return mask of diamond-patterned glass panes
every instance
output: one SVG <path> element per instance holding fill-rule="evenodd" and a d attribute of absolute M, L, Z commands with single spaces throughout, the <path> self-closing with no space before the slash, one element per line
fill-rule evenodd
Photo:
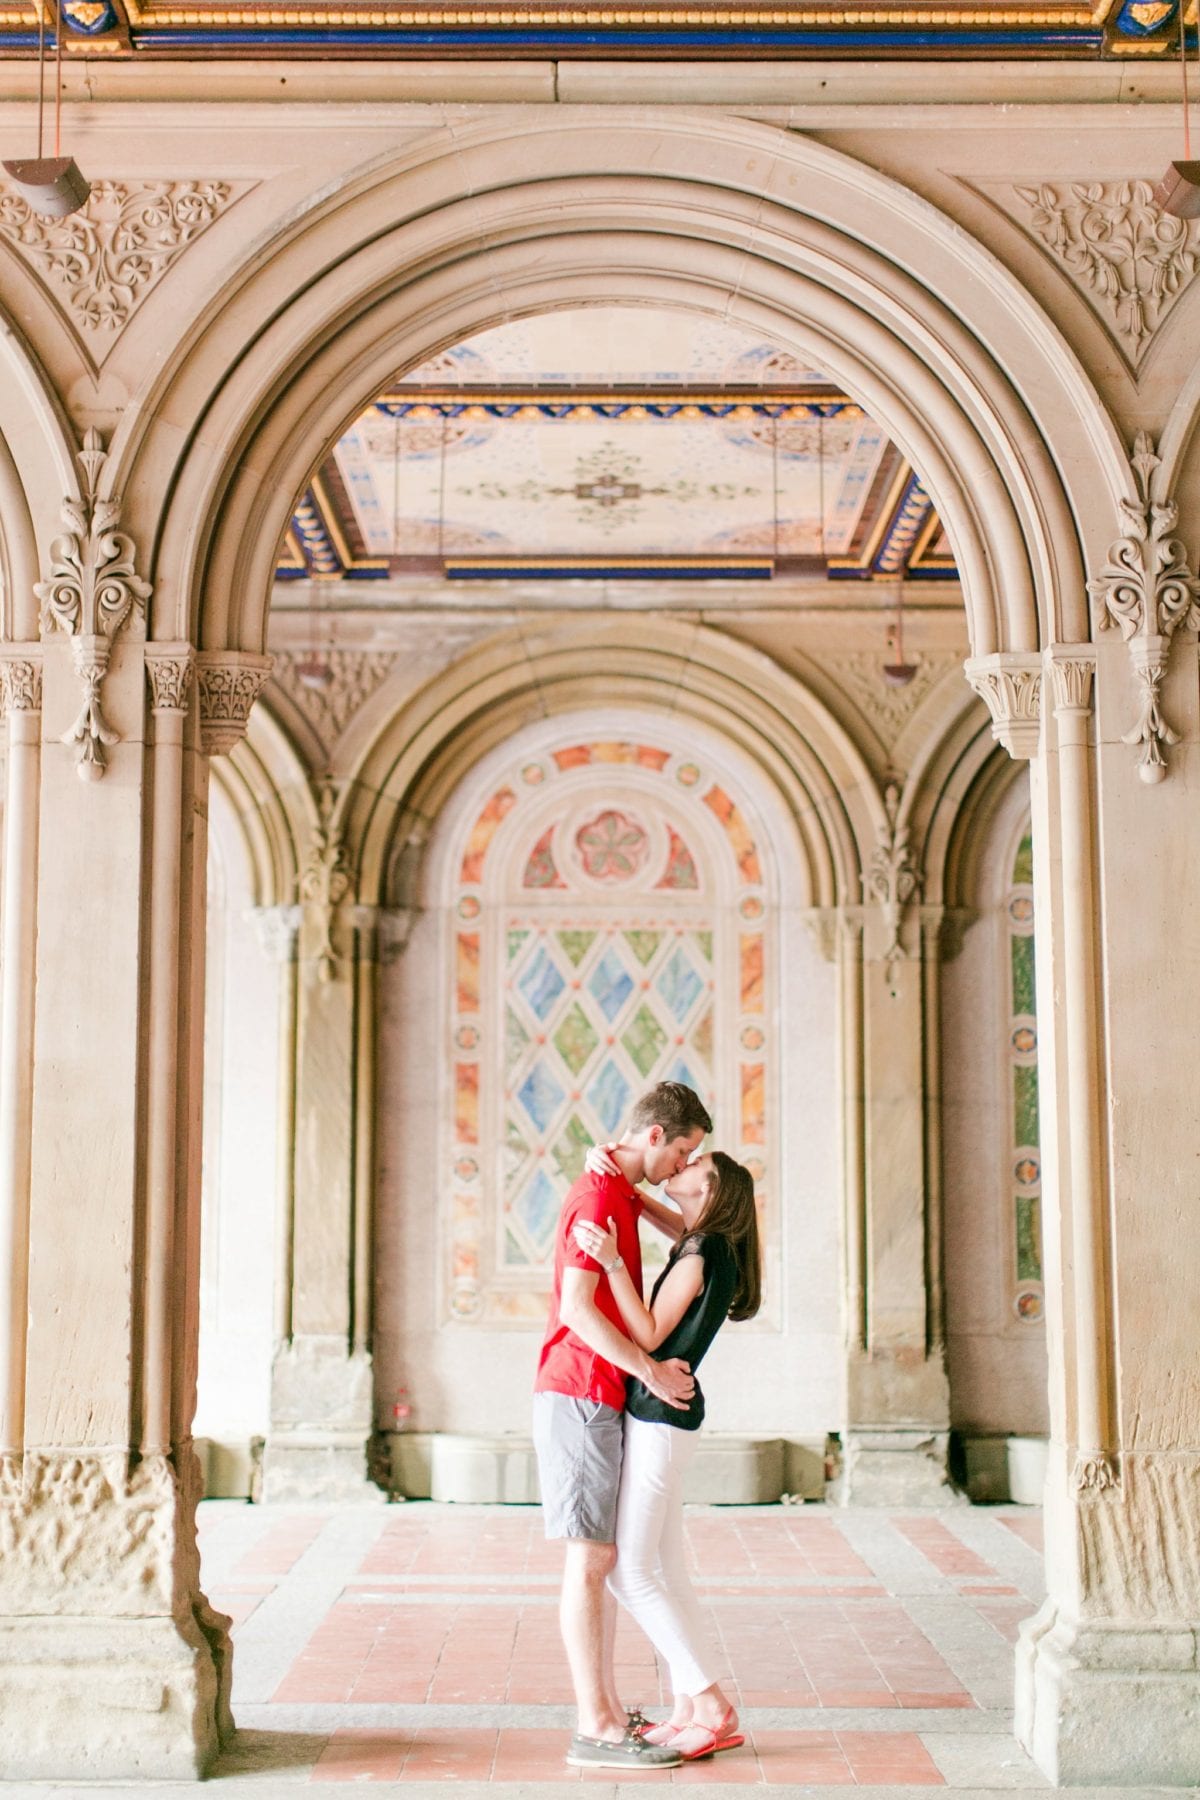
<path fill-rule="evenodd" d="M 1021 1321 L 1037 1323 L 1043 1311 L 1040 1198 L 1040 1171 L 1035 954 L 1033 933 L 1032 840 L 1027 833 L 1016 851 L 1006 909 L 1009 938 L 1007 1053 L 1011 1085 L 1013 1145 L 1011 1172 L 1014 1213 L 1016 1289 L 1013 1308 Z"/>
<path fill-rule="evenodd" d="M 510 929 L 510 944 L 520 930 L 528 933 L 508 966 L 504 993 L 506 1041 L 516 1052 L 506 1085 L 508 1168 L 504 1253 L 513 1266 L 544 1263 L 552 1254 L 554 1225 L 563 1191 L 581 1171 L 588 1144 L 611 1138 L 624 1124 L 630 1104 L 638 1094 L 662 1078 L 685 1079 L 711 1104 L 713 1096 L 711 935 L 706 922 L 670 930 L 641 925 L 589 928 L 536 920 Z M 547 1189 L 558 1196 L 551 1209 Z"/>
<path fill-rule="evenodd" d="M 526 965 L 520 980 L 521 991 L 537 1021 L 544 1021 L 566 984 L 565 979 L 550 956 L 540 947 L 535 956 Z"/>
<path fill-rule="evenodd" d="M 636 985 L 636 977 L 631 975 L 617 950 L 611 947 L 606 949 L 596 964 L 588 981 L 588 988 L 600 1009 L 607 1024 L 613 1022 Z"/>
<path fill-rule="evenodd" d="M 477 794 L 473 816 L 462 818 L 452 871 L 449 979 L 452 1089 L 446 1119 L 453 1147 L 439 1200 L 445 1247 L 443 1295 L 450 1317 L 541 1328 L 560 1206 L 592 1143 L 620 1135 L 636 1098 L 661 1079 L 679 1080 L 695 1088 L 718 1120 L 718 1141 L 752 1167 L 765 1220 L 773 1220 L 773 1053 L 771 930 L 775 901 L 767 841 L 742 796 L 690 744 L 673 748 L 607 734 L 523 751 L 499 783 Z M 643 1265 L 648 1282 L 663 1259 L 659 1239 L 643 1233 Z M 1031 1195 L 1034 1165 L 1028 1156 L 1013 1168 L 1022 1203 Z M 1022 1211 L 1022 1271 L 1029 1268 L 1036 1221 Z M 1027 1083 L 1036 1076 L 1024 1034 L 1012 1042 Z M 1014 1031 L 1034 1022 L 1013 1017 Z"/>

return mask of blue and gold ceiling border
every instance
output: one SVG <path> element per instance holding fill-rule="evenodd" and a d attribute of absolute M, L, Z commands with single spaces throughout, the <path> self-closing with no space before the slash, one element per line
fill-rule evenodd
<path fill-rule="evenodd" d="M 525 422 L 563 422 L 590 419 L 628 422 L 715 419 L 731 422 L 763 418 L 779 422 L 814 422 L 820 419 L 864 417 L 863 407 L 846 396 L 825 390 L 764 397 L 761 390 L 723 390 L 714 394 L 646 391 L 635 393 L 596 392 L 555 396 L 544 388 L 474 394 L 468 389 L 395 391 L 374 401 L 373 411 L 392 418 L 430 421 L 440 418 L 470 422 L 501 420 Z"/>
<path fill-rule="evenodd" d="M 1016 0 L 997 5 L 743 4 L 515 6 L 495 0 L 473 5 L 392 6 L 331 0 L 283 7 L 260 0 L 200 0 L 181 5 L 169 0 L 60 0 L 68 54 L 253 58 L 291 52 L 300 57 L 441 57 L 458 52 L 469 57 L 592 56 L 763 58 L 767 56 L 912 59 L 1042 57 L 1161 56 L 1178 45 L 1181 0 L 1099 0 L 1091 6 L 1058 0 L 1031 6 Z M 44 3 L 52 45 L 59 0 L 0 0 L 0 55 L 36 53 L 39 3 Z M 1186 24 L 1195 28 L 1198 0 L 1182 0 Z"/>

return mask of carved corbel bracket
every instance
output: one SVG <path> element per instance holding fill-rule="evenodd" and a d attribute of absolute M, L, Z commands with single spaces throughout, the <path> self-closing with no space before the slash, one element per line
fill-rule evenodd
<path fill-rule="evenodd" d="M 146 672 L 151 692 L 151 709 L 153 714 L 185 715 L 189 709 L 196 654 L 189 643 L 147 644 L 145 650 Z"/>
<path fill-rule="evenodd" d="M 993 735 L 1015 759 L 1028 760 L 1037 754 L 1040 738 L 1042 673 L 1040 654 L 1036 652 L 998 652 L 991 655 L 968 659 L 965 665 L 966 677 L 991 714 Z"/>
<path fill-rule="evenodd" d="M 1124 533 L 1109 546 L 1108 559 L 1100 574 L 1088 582 L 1098 630 L 1116 626 L 1128 645 L 1140 715 L 1122 740 L 1138 750 L 1138 773 L 1149 785 L 1163 781 L 1167 773 L 1166 750 L 1180 740 L 1161 712 L 1160 694 L 1169 659 L 1171 642 L 1178 627 L 1200 628 L 1200 575 L 1192 573 L 1183 543 L 1173 536 L 1179 513 L 1174 500 L 1153 498 L 1152 491 L 1161 462 L 1149 433 L 1139 432 L 1130 465 L 1136 499 L 1123 499 L 1120 504 Z"/>
<path fill-rule="evenodd" d="M 884 960 L 890 971 L 897 961 L 908 956 L 900 939 L 905 910 L 920 891 L 922 877 L 915 863 L 910 843 L 910 828 L 899 823 L 902 793 L 899 784 L 893 781 L 886 784 L 883 797 L 885 819 L 876 826 L 876 844 L 869 867 L 862 877 L 864 899 L 875 901 L 880 907 L 887 937 Z"/>
<path fill-rule="evenodd" d="M 197 653 L 196 672 L 199 695 L 200 732 L 201 746 L 206 754 L 228 754 L 245 734 L 252 708 L 270 674 L 273 663 L 272 656 L 230 651 Z"/>
<path fill-rule="evenodd" d="M 113 643 L 132 615 L 141 618 L 153 589 L 134 570 L 135 552 L 131 539 L 118 529 L 122 502 L 119 494 L 99 499 L 99 486 L 108 458 L 99 433 L 89 428 L 77 457 L 84 474 L 82 499 L 65 498 L 61 515 L 68 530 L 51 544 L 49 579 L 35 584 L 35 593 L 41 603 L 43 636 L 59 630 L 71 639 L 73 665 L 83 685 L 83 702 L 76 720 L 60 741 L 78 746 L 77 773 L 85 780 L 100 780 L 106 769 L 105 749 L 120 740 L 102 716 L 101 690 Z"/>

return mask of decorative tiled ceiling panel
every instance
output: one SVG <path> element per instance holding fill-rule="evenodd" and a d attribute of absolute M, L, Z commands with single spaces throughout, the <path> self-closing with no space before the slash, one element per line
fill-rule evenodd
<path fill-rule="evenodd" d="M 344 430 L 297 509 L 280 564 L 280 579 L 373 579 L 404 572 L 463 580 L 506 573 L 610 577 L 631 572 L 768 579 L 777 573 L 881 579 L 954 575 L 954 563 L 929 495 L 882 425 L 834 383 L 783 348 L 713 319 L 652 308 L 609 306 L 561 311 L 505 324 L 440 353 L 393 384 Z"/>

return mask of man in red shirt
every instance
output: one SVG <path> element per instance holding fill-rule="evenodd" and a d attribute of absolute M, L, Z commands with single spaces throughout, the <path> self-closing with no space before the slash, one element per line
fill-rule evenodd
<path fill-rule="evenodd" d="M 569 1189 L 558 1224 L 550 1315 L 535 1382 L 534 1433 L 547 1537 L 567 1540 L 559 1619 L 577 1700 L 578 1728 L 566 1756 L 573 1765 L 618 1768 L 672 1767 L 682 1759 L 668 1747 L 647 1744 L 633 1728 L 616 1695 L 612 1659 L 616 1607 L 605 1582 L 615 1563 L 615 1525 L 621 1461 L 625 1376 L 634 1375 L 663 1402 L 684 1407 L 695 1387 L 687 1364 L 677 1359 L 657 1363 L 629 1339 L 609 1287 L 607 1273 L 623 1261 L 640 1292 L 641 1264 L 638 1224 L 642 1212 L 672 1240 L 679 1234 L 678 1214 L 635 1191 L 639 1181 L 656 1186 L 682 1170 L 713 1124 L 697 1095 L 684 1085 L 665 1081 L 637 1103 L 626 1132 L 612 1153 L 621 1175 L 585 1174 Z M 610 1217 L 617 1227 L 618 1259 L 604 1268 L 579 1249 L 571 1227 L 585 1218 L 605 1228 Z"/>

